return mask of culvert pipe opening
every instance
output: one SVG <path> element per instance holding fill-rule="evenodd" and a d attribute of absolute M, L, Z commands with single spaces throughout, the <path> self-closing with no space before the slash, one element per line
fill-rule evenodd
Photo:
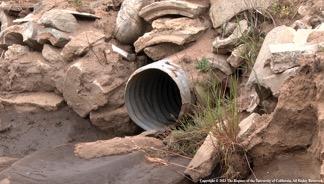
<path fill-rule="evenodd" d="M 191 99 L 189 85 L 187 85 L 187 80 L 184 75 L 182 70 L 178 71 L 169 70 L 175 67 L 167 62 L 162 62 L 160 63 L 154 63 L 139 70 L 132 75 L 127 84 L 125 95 L 125 102 L 129 115 L 134 122 L 142 128 L 146 130 L 157 129 L 162 128 L 168 125 L 175 123 L 178 118 L 183 114 L 183 112 L 189 104 Z"/>

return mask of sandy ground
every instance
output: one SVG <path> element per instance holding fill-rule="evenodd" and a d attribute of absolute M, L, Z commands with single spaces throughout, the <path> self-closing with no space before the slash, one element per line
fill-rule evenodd
<path fill-rule="evenodd" d="M 8 169 L 0 173 L 0 182 L 8 182 L 11 184 L 61 184 L 65 183 L 74 184 L 123 184 L 127 183 L 138 184 L 185 184 L 189 182 L 182 176 L 183 168 L 172 165 L 167 166 L 152 164 L 146 160 L 142 152 L 137 152 L 117 156 L 105 157 L 87 160 L 76 157 L 73 153 L 74 145 L 57 146 L 56 148 L 37 152 L 26 157 L 15 163 Z M 178 158 L 169 158 L 169 162 L 182 165 L 186 165 L 189 160 Z"/>
<path fill-rule="evenodd" d="M 0 111 L 0 156 L 9 156 L 22 157 L 40 149 L 45 149 L 68 143 L 83 142 L 92 141 L 109 138 L 106 134 L 93 127 L 87 119 L 80 118 L 77 114 L 67 107 L 64 107 L 59 110 L 54 112 L 48 112 L 43 110 L 23 111 L 18 111 L 13 109 L 9 109 Z"/>
<path fill-rule="evenodd" d="M 276 158 L 267 165 L 262 166 L 254 168 L 256 177 L 261 180 L 270 179 L 305 179 L 320 180 L 319 175 L 320 177 L 320 164 L 311 154 L 303 153 L 299 153 L 297 154 L 291 154 L 277 155 Z M 309 183 L 307 182 L 297 182 L 300 183 Z M 252 179 L 254 179 L 252 175 Z"/>

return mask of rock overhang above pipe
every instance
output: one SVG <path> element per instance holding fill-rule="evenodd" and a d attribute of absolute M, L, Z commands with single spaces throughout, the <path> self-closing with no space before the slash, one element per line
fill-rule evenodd
<path fill-rule="evenodd" d="M 184 1 L 172 0 L 166 0 L 168 1 L 164 1 L 156 2 L 142 8 L 139 14 L 142 17 L 147 21 L 151 21 L 163 16 L 168 15 L 180 15 L 192 18 L 195 18 L 202 14 L 203 12 L 207 10 L 208 6 L 203 5 Z"/>
<path fill-rule="evenodd" d="M 191 84 L 185 71 L 179 66 L 173 63 L 170 60 L 164 59 L 140 68 L 133 73 L 127 82 L 125 94 L 125 103 L 130 117 L 137 125 L 146 130 L 158 129 L 163 128 L 175 122 L 179 118 L 188 112 L 192 103 Z M 147 77 L 143 76 L 148 74 L 151 75 Z M 149 71 L 153 71 L 150 73 L 144 73 Z M 160 79 L 164 74 L 164 79 Z M 177 101 L 181 104 L 176 104 Z M 168 120 L 173 118 L 173 120 L 169 121 Z M 154 77 L 150 74 L 156 75 Z M 171 89 L 176 88 L 178 89 Z"/>
<path fill-rule="evenodd" d="M 210 28 L 208 22 L 203 19 L 192 19 L 183 17 L 181 18 L 177 18 L 173 19 L 167 18 L 163 18 L 155 20 L 152 24 L 153 30 L 150 32 L 146 33 L 141 37 L 134 43 L 135 49 L 137 53 L 143 50 L 144 48 L 162 43 L 172 43 L 178 45 L 183 45 L 187 43 L 192 42 L 198 39 L 206 29 Z"/>

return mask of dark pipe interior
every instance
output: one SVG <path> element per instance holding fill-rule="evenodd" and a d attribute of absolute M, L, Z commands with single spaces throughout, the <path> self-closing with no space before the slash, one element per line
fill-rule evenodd
<path fill-rule="evenodd" d="M 178 117 L 181 110 L 181 97 L 180 92 L 178 87 L 171 77 L 164 72 L 157 69 L 149 69 L 135 75 L 129 82 L 127 87 L 126 92 L 125 100 L 128 111 L 132 119 L 140 126 L 145 129 L 154 129 L 158 127 L 164 127 L 164 126 L 175 122 Z"/>

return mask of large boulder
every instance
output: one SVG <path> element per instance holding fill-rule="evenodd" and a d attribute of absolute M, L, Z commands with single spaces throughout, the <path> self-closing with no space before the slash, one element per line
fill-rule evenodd
<path fill-rule="evenodd" d="M 110 104 L 113 108 L 118 109 L 123 103 L 123 92 L 126 81 L 134 69 L 128 62 L 119 60 L 112 60 L 112 58 L 106 57 L 104 51 L 108 49 L 105 44 L 95 46 L 93 52 L 89 52 L 86 56 L 78 59 L 75 63 L 71 64 L 64 76 L 64 80 L 62 90 L 64 98 L 67 102 L 81 117 L 85 117 L 92 111 L 98 110 L 99 108 Z"/>
<path fill-rule="evenodd" d="M 21 92 L 44 91 L 50 91 L 55 90 L 49 74 L 52 73 L 52 66 L 45 62 L 41 54 L 37 52 L 28 52 L 21 55 L 17 58 L 14 54 L 12 57 L 5 59 L 0 62 L 0 80 L 2 81 L 0 84 L 0 91 L 15 92 Z M 8 52 L 14 52 L 9 50 L 8 49 L 6 56 L 9 56 Z"/>
<path fill-rule="evenodd" d="M 296 150 L 305 150 L 313 143 L 318 127 L 317 110 L 314 104 L 317 92 L 316 85 L 314 78 L 310 75 L 300 73 L 300 75 L 287 81 L 285 85 L 282 87 L 277 106 L 275 110 L 272 114 L 264 116 L 255 123 L 259 127 L 242 143 L 245 145 L 249 155 L 253 158 L 253 163 L 256 165 L 261 165 L 272 159 L 276 155 Z"/>

